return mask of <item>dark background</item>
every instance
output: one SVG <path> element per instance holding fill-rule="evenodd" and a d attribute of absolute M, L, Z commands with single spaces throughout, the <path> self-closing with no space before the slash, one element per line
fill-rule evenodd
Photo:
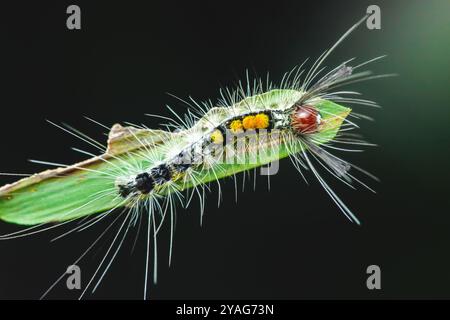
<path fill-rule="evenodd" d="M 248 68 L 253 75 L 265 75 L 269 70 L 273 81 L 279 81 L 283 73 L 308 57 L 315 58 L 338 39 L 350 26 L 364 15 L 368 4 L 381 6 L 382 30 L 369 31 L 363 24 L 325 63 L 330 67 L 356 55 L 362 61 L 386 53 L 388 58 L 369 67 L 377 73 L 399 73 L 399 77 L 368 82 L 348 87 L 360 91 L 383 106 L 381 110 L 357 107 L 361 111 L 376 118 L 376 122 L 361 121 L 362 132 L 370 141 L 380 145 L 362 154 L 343 155 L 350 160 L 380 177 L 382 182 L 373 184 L 378 194 L 362 190 L 353 191 L 338 183 L 331 184 L 362 221 L 361 227 L 348 222 L 316 182 L 307 187 L 288 161 L 282 161 L 279 174 L 271 178 L 272 188 L 268 192 L 265 180 L 259 177 L 256 192 L 248 185 L 235 204 L 233 182 L 224 182 L 224 202 L 217 208 L 216 187 L 208 198 L 203 227 L 199 227 L 199 213 L 196 204 L 188 210 L 179 209 L 172 268 L 167 267 L 167 233 L 160 237 L 158 286 L 151 286 L 151 298 L 256 298 L 297 299 L 314 298 L 450 298 L 450 226 L 448 184 L 449 107 L 450 5 L 449 1 L 295 1 L 280 2 L 178 1 L 115 2 L 46 1 L 2 7 L 1 30 L 2 47 L 0 104 L 1 172 L 39 172 L 44 167 L 26 162 L 30 158 L 71 164 L 84 158 L 68 147 L 86 147 L 83 143 L 46 123 L 45 119 L 68 123 L 99 140 L 105 141 L 103 129 L 82 118 L 87 115 L 107 125 L 127 121 L 157 127 L 158 122 L 143 115 L 148 112 L 168 116 L 167 103 L 182 113 L 186 108 L 166 92 L 185 98 L 190 95 L 198 100 L 219 98 L 219 87 L 235 85 Z M 36 299 L 71 264 L 109 223 L 111 219 L 93 229 L 49 244 L 50 239 L 59 233 L 55 231 L 23 239 L 0 242 L 0 298 Z M 145 251 L 144 238 L 140 238 L 138 248 L 131 254 L 132 236 L 127 242 L 98 291 L 87 298 L 142 298 Z M 109 244 L 110 237 L 81 263 L 83 283 L 87 282 Z M 66 7 L 71 3 L 80 5 L 82 13 L 82 31 L 69 31 L 66 27 Z M 382 290 L 372 292 L 366 288 L 366 267 L 372 264 L 380 265 L 382 273 Z M 62 283 L 49 298 L 75 298 L 79 292 L 69 292 Z M 16 230 L 14 226 L 0 222 L 0 233 Z M 13 181 L 12 177 L 0 177 L 1 184 Z"/>

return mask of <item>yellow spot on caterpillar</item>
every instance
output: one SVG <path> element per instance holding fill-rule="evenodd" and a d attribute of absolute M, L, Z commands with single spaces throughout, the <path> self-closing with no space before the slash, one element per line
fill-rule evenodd
<path fill-rule="evenodd" d="M 233 120 L 230 125 L 230 130 L 234 132 L 238 132 L 238 131 L 242 130 L 243 126 L 242 122 L 240 121 L 242 120 Z"/>
<path fill-rule="evenodd" d="M 220 130 L 215 130 L 211 135 L 211 141 L 216 144 L 222 144 L 224 140 L 223 136 Z"/>
<path fill-rule="evenodd" d="M 262 114 L 257 114 L 254 121 L 255 123 L 255 127 L 258 129 L 266 129 L 269 125 L 269 118 L 267 114 L 261 113 Z"/>
<path fill-rule="evenodd" d="M 172 176 L 171 180 L 173 181 L 177 181 L 181 179 L 185 176 L 185 173 L 181 172 L 172 172 Z"/>

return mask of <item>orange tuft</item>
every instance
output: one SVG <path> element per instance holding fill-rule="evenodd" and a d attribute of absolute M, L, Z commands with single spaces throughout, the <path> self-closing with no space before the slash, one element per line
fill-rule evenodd
<path fill-rule="evenodd" d="M 242 122 L 244 129 L 248 130 L 249 129 L 255 129 L 256 127 L 256 125 L 255 116 L 247 116 L 243 118 Z"/>
<path fill-rule="evenodd" d="M 267 114 L 261 113 L 262 114 L 257 114 L 255 117 L 255 127 L 258 129 L 266 129 L 269 125 L 269 118 Z"/>

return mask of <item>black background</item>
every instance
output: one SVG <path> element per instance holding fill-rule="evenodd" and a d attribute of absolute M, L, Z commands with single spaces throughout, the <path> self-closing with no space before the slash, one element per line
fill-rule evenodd
<path fill-rule="evenodd" d="M 249 183 L 235 204 L 233 182 L 223 183 L 224 201 L 217 209 L 216 187 L 209 196 L 202 228 L 199 224 L 199 213 L 196 204 L 187 210 L 179 209 L 172 267 L 167 267 L 167 233 L 160 238 L 158 284 L 151 287 L 151 297 L 156 299 L 219 298 L 231 299 L 376 298 L 448 298 L 450 294 L 448 184 L 448 64 L 439 65 L 448 59 L 448 5 L 443 1 L 378 1 L 382 11 L 382 30 L 370 31 L 362 25 L 328 60 L 329 67 L 356 55 L 361 61 L 383 54 L 390 56 L 370 68 L 379 73 L 400 73 L 399 77 L 360 84 L 350 87 L 362 91 L 368 99 L 374 99 L 384 106 L 382 110 L 358 109 L 376 118 L 376 122 L 361 122 L 362 132 L 371 141 L 381 145 L 362 154 L 343 155 L 380 177 L 381 183 L 373 185 L 378 193 L 351 189 L 328 180 L 363 222 L 361 227 L 352 224 L 343 216 L 310 175 L 311 184 L 307 187 L 288 161 L 281 161 L 279 174 L 271 178 L 271 191 L 260 176 L 255 193 Z M 26 162 L 30 158 L 66 163 L 82 160 L 83 156 L 71 151 L 69 147 L 86 147 L 83 143 L 46 123 L 44 119 L 69 123 L 96 139 L 104 141 L 104 130 L 82 118 L 89 116 L 109 126 L 117 122 L 145 123 L 148 127 L 158 127 L 158 121 L 145 117 L 144 113 L 170 115 L 164 105 L 169 104 L 181 113 L 186 107 L 165 93 L 202 100 L 219 98 L 218 89 L 224 86 L 234 86 L 248 68 L 253 75 L 265 75 L 269 70 L 273 81 L 279 81 L 283 73 L 308 57 L 316 58 L 365 13 L 370 1 L 297 1 L 277 2 L 179 1 L 115 2 L 73 2 L 82 8 L 82 31 L 68 31 L 65 24 L 68 1 L 51 1 L 2 7 L 1 112 L 0 136 L 2 153 L 0 172 L 39 172 L 44 167 Z M 49 244 L 56 231 L 24 239 L 0 242 L 0 298 L 36 299 L 72 263 L 108 224 L 111 219 L 93 229 Z M 142 298 L 145 251 L 144 237 L 132 254 L 130 237 L 98 291 L 87 298 Z M 105 241 L 81 263 L 83 283 L 87 282 L 110 242 Z M 371 291 L 366 288 L 366 267 L 372 264 L 380 265 L 382 272 L 382 291 Z M 62 283 L 49 298 L 75 298 L 79 292 L 69 292 Z M 16 230 L 14 226 L 0 222 L 0 233 Z M 13 181 L 12 177 L 0 177 L 1 184 Z"/>

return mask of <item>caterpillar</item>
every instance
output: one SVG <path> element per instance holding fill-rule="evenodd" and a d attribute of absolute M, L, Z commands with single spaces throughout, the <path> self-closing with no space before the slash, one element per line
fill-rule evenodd
<path fill-rule="evenodd" d="M 349 132 L 359 127 L 350 118 L 368 118 L 339 103 L 378 107 L 374 101 L 351 97 L 359 93 L 352 91 L 336 91 L 338 87 L 355 82 L 384 77 L 390 75 L 373 75 L 368 71 L 359 71 L 360 68 L 385 56 L 377 57 L 356 65 L 351 65 L 354 59 L 349 59 L 326 72 L 323 62 L 345 38 L 368 17 L 364 17 L 355 24 L 315 61 L 307 72 L 303 67 L 306 62 L 287 73 L 277 86 L 267 80 L 257 79 L 251 82 L 247 72 L 246 83 L 241 83 L 236 90 L 223 89 L 218 103 L 199 103 L 192 99 L 182 101 L 190 107 L 183 117 L 168 106 L 173 118 L 154 115 L 150 116 L 169 121 L 165 126 L 165 130 L 134 126 L 115 125 L 110 129 L 107 146 L 66 125 L 52 124 L 100 151 L 100 155 L 79 149 L 75 150 L 89 156 L 88 160 L 72 165 L 33 160 L 37 163 L 58 167 L 28 177 L 0 188 L 0 220 L 29 227 L 0 236 L 0 240 L 14 239 L 50 230 L 77 221 L 77 225 L 57 238 L 90 228 L 111 214 L 117 215 L 112 224 L 118 223 L 120 227 L 104 257 L 82 292 L 81 299 L 90 288 L 94 292 L 101 282 L 130 231 L 140 225 L 144 216 L 147 222 L 147 244 L 144 292 L 144 298 L 148 298 L 150 251 L 153 250 L 153 283 L 157 281 L 157 235 L 165 222 L 170 223 L 169 266 L 171 262 L 176 211 L 178 205 L 188 208 L 195 195 L 200 200 L 200 224 L 204 213 L 206 193 L 212 183 L 216 182 L 221 202 L 220 180 L 228 177 L 236 180 L 236 175 L 288 157 L 305 181 L 304 171 L 310 171 L 340 210 L 350 221 L 360 224 L 358 219 L 327 183 L 320 172 L 319 167 L 352 188 L 355 183 L 373 191 L 370 187 L 356 176 L 353 170 L 376 180 L 370 173 L 333 154 L 331 150 L 352 151 L 337 144 L 366 146 L 373 145 Z M 78 263 L 105 234 L 108 228 L 74 264 Z M 61 276 L 40 298 L 45 297 L 63 277 Z M 88 118 L 92 122 L 109 129 L 95 120 Z"/>

